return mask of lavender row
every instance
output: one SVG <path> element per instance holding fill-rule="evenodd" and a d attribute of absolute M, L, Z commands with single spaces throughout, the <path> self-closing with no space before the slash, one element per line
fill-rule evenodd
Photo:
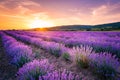
<path fill-rule="evenodd" d="M 108 37 L 110 38 L 108 39 L 113 39 L 113 37 L 116 38 L 120 38 L 120 33 L 116 31 L 117 32 L 94 32 L 96 31 L 92 32 L 80 31 L 16 31 L 19 33 L 24 33 L 22 34 L 27 33 L 29 33 L 41 35 L 45 35 L 48 36 L 46 35 L 53 36 L 64 38 L 68 38 L 69 37 L 70 38 L 74 37 L 72 38 L 84 37 L 84 35 L 86 35 L 89 37 L 98 37 L 98 38 L 102 37 L 102 39 Z M 71 36 L 72 36 L 73 37 L 71 37 Z M 87 36 L 85 36 L 85 37 L 86 37 Z"/>
<path fill-rule="evenodd" d="M 18 80 L 84 80 L 78 75 L 76 75 L 69 71 L 65 70 L 55 70 L 54 65 L 49 63 L 47 59 L 44 59 L 40 60 L 33 60 L 33 61 L 26 64 L 21 68 L 19 70 L 17 73 L 17 76 Z"/>
<path fill-rule="evenodd" d="M 111 37 L 104 37 L 103 35 L 104 34 L 106 33 L 103 33 L 102 36 L 102 37 L 95 37 L 91 36 L 86 38 L 87 37 L 83 37 L 83 36 L 79 38 L 80 37 L 76 38 L 73 38 L 69 39 L 51 36 L 47 35 L 48 36 L 44 35 L 40 34 L 40 35 L 35 33 L 29 32 L 24 32 L 21 31 L 17 32 L 17 33 L 21 34 L 19 33 L 26 35 L 28 35 L 32 37 L 40 38 L 47 41 L 53 41 L 59 43 L 63 43 L 67 46 L 72 47 L 70 46 L 74 47 L 72 46 L 88 45 L 92 47 L 93 47 L 96 52 L 108 52 L 113 54 L 120 58 L 120 40 L 117 36 L 118 39 L 115 38 L 114 40 L 114 38 L 110 39 L 109 38 Z M 87 33 L 86 35 L 88 36 Z M 103 40 L 103 36 L 104 38 L 104 39 Z M 78 35 L 77 33 L 76 35 Z"/>
<path fill-rule="evenodd" d="M 99 40 L 111 42 L 112 40 L 112 42 L 116 42 L 120 43 L 120 33 L 118 32 L 81 32 L 77 31 L 79 32 L 75 31 L 72 32 L 72 31 L 67 32 L 63 31 L 57 31 L 59 32 L 53 31 L 48 31 L 44 32 L 40 31 L 42 32 L 28 31 L 16 31 L 19 33 L 24 33 L 22 34 L 26 33 L 27 35 L 27 33 L 36 35 L 40 35 L 45 36 L 54 37 L 55 36 L 56 37 L 69 39 L 70 38 L 79 39 L 80 38 L 84 38 L 84 40 L 88 40 L 91 41 L 96 40 L 94 41 L 99 42 Z"/>
<path fill-rule="evenodd" d="M 2 32 L 1 31 L 0 35 L 2 39 L 2 41 L 6 54 L 10 56 L 11 58 L 11 59 L 10 63 L 16 65 L 18 68 L 21 67 L 26 63 L 31 61 L 32 59 L 33 61 L 34 55 L 32 52 L 32 49 L 26 45 L 22 44 L 24 43 L 19 42 L 15 39 L 7 35 Z"/>
<path fill-rule="evenodd" d="M 17 34 L 13 32 L 7 32 L 9 31 L 5 32 L 12 36 L 22 41 L 27 43 L 36 45 L 36 46 L 40 47 L 49 52 L 57 57 L 61 56 L 62 54 L 67 53 L 65 52 L 69 49 L 67 48 L 62 44 L 60 44 L 58 43 L 45 41 L 39 38 L 33 38 L 29 36 Z"/>
<path fill-rule="evenodd" d="M 102 42 L 100 41 L 105 42 L 110 42 L 111 44 L 111 42 L 119 44 L 120 42 L 120 37 L 116 37 L 112 38 L 114 37 L 105 36 L 105 34 L 105 33 L 97 34 L 97 36 L 94 36 L 92 32 L 90 33 L 85 32 L 83 33 L 84 32 L 80 33 L 82 32 L 76 33 L 77 32 L 73 33 L 75 35 L 71 35 L 73 34 L 70 32 L 64 33 L 66 32 L 62 32 L 60 33 L 59 31 L 59 34 L 54 36 L 53 34 L 52 36 L 50 32 L 43 32 L 48 34 L 47 35 L 42 33 L 41 32 L 37 33 L 30 31 L 32 32 L 29 32 L 25 31 L 27 32 L 21 31 L 17 31 L 17 33 L 22 34 L 26 34 L 34 37 L 38 37 L 48 40 L 62 41 L 62 42 L 67 39 L 77 39 L 81 41 L 82 39 L 82 41 L 85 40 L 83 41 L 94 42 Z M 55 35 L 57 32 L 54 32 Z M 110 34 L 111 33 L 107 33 L 106 34 Z M 93 33 L 96 34 L 96 32 Z M 58 36 L 59 35 L 61 36 Z M 86 35 L 88 36 L 85 36 Z M 61 40 L 62 39 L 64 40 Z"/>

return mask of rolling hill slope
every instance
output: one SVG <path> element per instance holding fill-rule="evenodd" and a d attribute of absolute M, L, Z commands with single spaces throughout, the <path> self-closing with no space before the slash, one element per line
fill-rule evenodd
<path fill-rule="evenodd" d="M 74 30 L 89 31 L 110 31 L 114 30 L 117 31 L 115 30 L 120 31 L 120 22 L 114 22 L 116 23 L 111 23 L 96 25 L 69 25 L 57 26 L 49 28 L 44 28 L 45 31 L 46 30 L 67 30 L 65 31 Z M 39 28 L 35 28 L 35 29 L 32 30 L 43 30 L 44 29 Z"/>

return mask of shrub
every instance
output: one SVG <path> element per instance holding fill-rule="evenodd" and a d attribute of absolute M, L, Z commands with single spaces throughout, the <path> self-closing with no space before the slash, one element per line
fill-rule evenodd
<path fill-rule="evenodd" d="M 50 42 L 49 44 L 49 41 L 46 47 L 45 47 L 49 52 L 57 57 L 61 56 L 62 54 L 66 52 L 66 50 L 67 50 L 63 44 L 54 43 Z"/>
<path fill-rule="evenodd" d="M 72 47 L 74 48 L 68 51 L 68 52 L 71 56 L 72 61 L 73 61 L 79 66 L 77 67 L 87 68 L 89 65 L 89 56 L 93 51 L 92 47 L 86 46 L 82 46 L 78 47 Z"/>
<path fill-rule="evenodd" d="M 24 53 L 26 54 L 20 54 L 16 56 L 15 55 L 11 62 L 11 64 L 13 64 L 17 66 L 18 68 L 23 66 L 24 64 L 29 62 L 33 60 L 33 58 L 34 58 L 32 54 L 28 54 Z"/>
<path fill-rule="evenodd" d="M 76 55 L 76 64 L 79 66 L 77 67 L 88 68 L 89 66 L 89 61 L 88 57 L 82 54 L 78 55 Z"/>
<path fill-rule="evenodd" d="M 27 46 L 21 44 L 18 44 L 14 45 L 14 47 L 11 47 L 7 50 L 10 52 L 8 52 L 12 57 L 13 55 L 13 59 L 12 59 L 11 63 L 17 66 L 18 68 L 23 66 L 24 64 L 32 60 L 33 60 L 34 56 L 34 54 L 32 52 L 31 48 Z"/>
<path fill-rule="evenodd" d="M 17 73 L 17 76 L 18 80 L 38 80 L 40 75 L 41 76 L 42 76 L 48 73 L 49 72 L 53 71 L 54 69 L 53 65 L 49 63 L 47 59 L 43 59 L 43 60 L 38 61 L 40 60 L 33 60 L 32 62 L 25 64 L 22 68 L 21 67 Z"/>
<path fill-rule="evenodd" d="M 95 69 L 94 72 L 98 74 L 104 78 L 107 79 L 111 79 L 115 78 L 119 70 L 120 66 L 120 64 L 117 58 L 115 58 L 115 56 L 110 55 L 112 54 L 107 53 L 103 53 L 101 54 L 92 54 L 90 55 L 91 61 L 90 65 Z"/>
<path fill-rule="evenodd" d="M 14 43 L 12 44 L 8 47 L 7 48 L 8 54 L 12 56 L 12 57 L 16 56 L 20 54 L 29 53 L 31 54 L 32 52 L 31 48 L 26 45 L 19 43 L 15 42 L 15 45 Z"/>

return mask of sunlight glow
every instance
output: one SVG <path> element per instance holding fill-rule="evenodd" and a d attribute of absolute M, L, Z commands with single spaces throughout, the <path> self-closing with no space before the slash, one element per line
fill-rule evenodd
<path fill-rule="evenodd" d="M 28 25 L 32 28 L 40 28 L 51 27 L 55 25 L 51 22 L 46 20 L 45 22 L 45 20 L 41 20 L 38 18 L 34 19 L 36 20 L 30 21 L 32 22 Z"/>

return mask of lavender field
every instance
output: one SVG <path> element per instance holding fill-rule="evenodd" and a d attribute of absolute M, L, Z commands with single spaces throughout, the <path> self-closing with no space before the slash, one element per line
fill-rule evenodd
<path fill-rule="evenodd" d="M 5 30 L 7 31 L 0 31 L 0 80 L 120 80 L 120 32 L 100 32 L 74 31 L 22 31 L 18 30 L 14 31 L 9 31 Z"/>

